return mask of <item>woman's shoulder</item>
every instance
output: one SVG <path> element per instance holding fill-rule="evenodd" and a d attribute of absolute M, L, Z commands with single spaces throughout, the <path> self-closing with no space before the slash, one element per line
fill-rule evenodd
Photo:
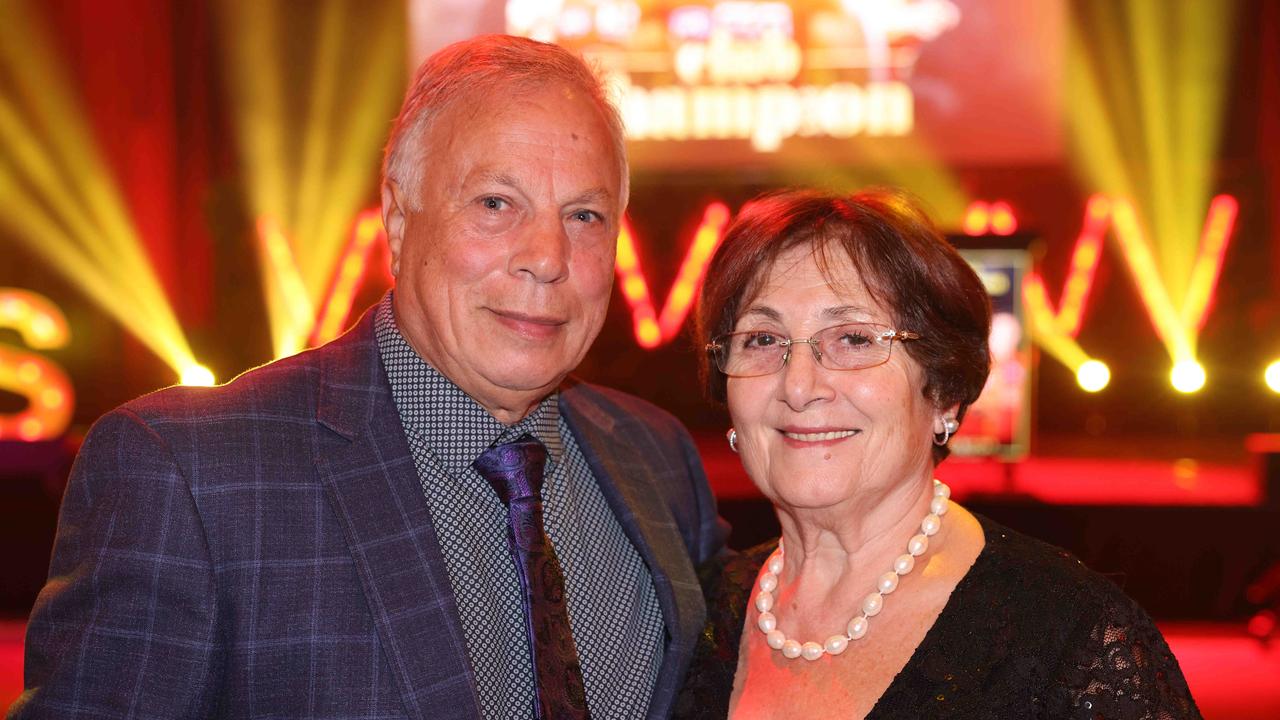
<path fill-rule="evenodd" d="M 985 545 L 973 565 L 955 588 L 930 638 L 943 655 L 961 654 L 978 666 L 1005 657 L 1033 658 L 1046 671 L 1059 665 L 1067 656 L 1088 645 L 1096 627 L 1118 623 L 1138 629 L 1143 635 L 1158 634 L 1152 621 L 1112 580 L 1094 571 L 1069 552 L 1013 530 L 980 515 L 975 515 L 984 530 Z M 992 642 L 974 648 L 970 640 L 976 635 L 992 638 Z"/>
<path fill-rule="evenodd" d="M 985 583 L 994 583 L 995 588 L 1029 600 L 1073 607 L 1082 611 L 1102 605 L 1132 602 L 1119 586 L 1124 577 L 1105 575 L 1090 568 L 1069 551 L 1021 533 L 975 513 L 984 530 L 985 546 L 974 569 L 980 569 Z"/>
<path fill-rule="evenodd" d="M 1142 717 L 1153 708 L 1170 711 L 1170 717 L 1199 717 L 1173 654 L 1149 615 L 1111 579 L 1089 568 L 1071 553 L 978 516 L 986 536 L 986 545 L 964 585 L 959 611 L 951 619 L 967 618 L 958 624 L 984 626 L 984 635 L 1008 644 L 1007 653 L 1024 659 L 1034 657 L 1053 682 L 1056 700 L 1071 708 L 1091 708 L 1108 717 Z M 980 612 L 985 622 L 971 614 Z"/>
<path fill-rule="evenodd" d="M 707 620 L 694 651 L 685 683 L 674 704 L 673 719 L 726 717 L 738 661 L 738 653 L 746 612 L 754 582 L 760 568 L 778 545 L 775 539 L 743 551 L 722 554 L 698 569 L 707 609 Z"/>
<path fill-rule="evenodd" d="M 777 538 L 745 550 L 722 554 L 699 568 L 698 575 L 711 619 L 729 627 L 740 625 L 745 613 L 747 600 L 759 570 L 778 544 Z"/>

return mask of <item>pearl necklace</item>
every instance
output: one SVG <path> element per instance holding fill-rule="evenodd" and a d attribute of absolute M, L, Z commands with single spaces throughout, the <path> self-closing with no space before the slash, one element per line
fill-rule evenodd
<path fill-rule="evenodd" d="M 898 586 L 899 578 L 911 572 L 915 564 L 915 558 L 927 551 L 930 537 L 936 534 L 941 526 L 941 517 L 947 512 L 950 487 L 935 478 L 929 514 L 921 521 L 920 533 L 913 536 L 907 544 L 907 551 L 894 561 L 892 569 L 879 577 L 876 590 L 864 598 L 861 605 L 862 613 L 848 621 L 845 634 L 833 634 L 822 644 L 813 641 L 803 642 L 788 638 L 778 629 L 776 616 L 772 613 L 774 602 L 773 594 L 784 566 L 784 552 L 781 539 L 777 550 L 769 558 L 766 571 L 760 575 L 755 605 L 759 613 L 757 625 L 766 636 L 766 642 L 773 650 L 779 650 L 788 660 L 801 657 L 814 662 L 825 654 L 839 655 L 847 648 L 849 643 L 865 636 L 869 628 L 869 620 L 882 610 L 885 595 L 892 593 Z"/>

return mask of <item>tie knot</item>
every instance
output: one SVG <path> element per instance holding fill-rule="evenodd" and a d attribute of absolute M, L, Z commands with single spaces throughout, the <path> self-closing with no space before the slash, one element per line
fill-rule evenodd
<path fill-rule="evenodd" d="M 539 500 L 547 449 L 537 440 L 528 434 L 515 441 L 494 446 L 484 452 L 473 464 L 473 468 L 491 484 L 504 505 L 510 505 L 513 500 L 528 499 Z"/>

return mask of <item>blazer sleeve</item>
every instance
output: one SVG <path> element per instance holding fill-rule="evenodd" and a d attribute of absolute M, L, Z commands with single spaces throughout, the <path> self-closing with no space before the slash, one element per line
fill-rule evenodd
<path fill-rule="evenodd" d="M 120 408 L 101 419 L 89 433 L 73 468 L 62 504 L 48 580 L 37 600 L 28 623 L 25 657 L 25 691 L 9 710 L 9 720 L 96 718 L 200 718 L 213 714 L 220 667 L 215 581 L 207 540 L 190 487 L 166 442 L 135 413 Z"/>
<path fill-rule="evenodd" d="M 730 530 L 729 523 L 719 516 L 716 501 L 711 491 L 699 453 L 694 442 L 688 432 L 681 425 L 679 435 L 684 461 L 688 470 L 693 493 L 697 508 L 697 529 L 694 541 L 691 545 L 691 560 L 696 568 L 730 553 L 726 545 Z"/>

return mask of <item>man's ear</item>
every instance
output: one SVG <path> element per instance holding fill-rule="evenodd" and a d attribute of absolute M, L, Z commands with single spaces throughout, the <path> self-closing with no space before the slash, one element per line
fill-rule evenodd
<path fill-rule="evenodd" d="M 382 219 L 392 260 L 391 265 L 392 275 L 397 277 L 400 265 L 401 250 L 403 245 L 407 208 L 404 202 L 404 196 L 395 180 L 387 179 L 382 182 L 380 191 L 382 210 Z"/>

